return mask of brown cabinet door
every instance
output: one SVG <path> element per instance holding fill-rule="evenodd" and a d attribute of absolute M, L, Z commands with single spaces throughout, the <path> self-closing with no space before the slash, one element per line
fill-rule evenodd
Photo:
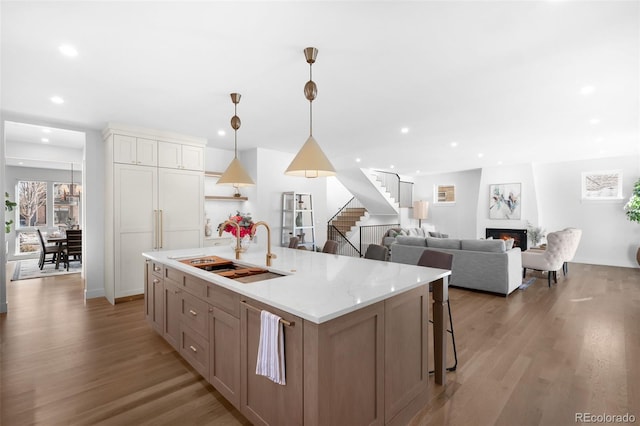
<path fill-rule="evenodd" d="M 145 315 L 147 320 L 154 330 L 162 335 L 163 328 L 164 314 L 163 303 L 164 292 L 162 276 L 159 276 L 153 273 L 151 262 L 147 262 L 145 274 L 146 279 L 145 286 Z"/>
<path fill-rule="evenodd" d="M 163 335 L 166 341 L 177 350 L 179 349 L 180 337 L 180 323 L 182 300 L 182 290 L 179 284 L 166 278 L 164 285 L 164 310 L 165 314 Z"/>
<path fill-rule="evenodd" d="M 301 425 L 303 421 L 303 396 L 302 319 L 256 301 L 246 300 L 249 304 L 259 310 L 248 308 L 246 304 L 241 303 L 241 317 L 240 321 L 241 331 L 241 412 L 255 425 Z M 260 309 L 265 309 L 295 324 L 291 326 L 284 326 L 286 385 L 279 385 L 264 377 L 255 374 L 259 340 L 260 336 Z"/>
<path fill-rule="evenodd" d="M 209 366 L 210 370 L 209 382 L 228 400 L 238 409 L 240 406 L 240 319 L 231 315 L 224 311 L 212 306 L 212 311 L 209 316 L 210 322 L 209 326 L 210 356 Z"/>

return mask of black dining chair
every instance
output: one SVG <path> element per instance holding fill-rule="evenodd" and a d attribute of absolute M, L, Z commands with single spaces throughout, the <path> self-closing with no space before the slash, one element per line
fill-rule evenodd
<path fill-rule="evenodd" d="M 78 260 L 82 263 L 82 230 L 78 229 L 70 229 L 66 231 L 67 242 L 66 247 L 62 250 L 62 257 L 64 261 L 67 272 L 69 269 L 69 264 L 72 258 Z"/>
<path fill-rule="evenodd" d="M 364 255 L 364 258 L 369 259 L 375 260 L 386 261 L 388 256 L 388 248 L 384 246 L 375 244 L 370 244 L 367 249 Z"/>
<path fill-rule="evenodd" d="M 433 250 L 425 249 L 419 259 L 417 264 L 420 266 L 430 267 L 442 269 L 452 270 L 453 255 L 449 253 L 441 252 Z M 454 365 L 447 368 L 447 371 L 455 371 L 458 363 L 456 345 L 449 298 L 447 298 L 447 309 L 449 317 L 449 322 L 450 328 L 446 330 L 451 334 L 454 357 Z M 429 292 L 433 291 L 432 285 L 430 283 Z M 429 319 L 430 324 L 434 322 Z"/>
<path fill-rule="evenodd" d="M 44 238 L 40 230 L 37 228 L 37 232 L 39 239 L 41 248 L 39 262 L 38 266 L 41 271 L 46 263 L 56 263 L 56 259 L 58 254 L 58 245 L 47 245 L 44 240 Z M 46 257 L 48 255 L 52 255 L 51 259 L 47 260 Z"/>

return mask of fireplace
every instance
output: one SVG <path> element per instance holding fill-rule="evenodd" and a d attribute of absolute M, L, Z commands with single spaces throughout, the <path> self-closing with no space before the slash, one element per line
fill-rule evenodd
<path fill-rule="evenodd" d="M 514 247 L 520 247 L 522 252 L 527 250 L 527 229 L 514 229 L 492 228 L 486 228 L 486 238 L 492 237 L 495 239 L 503 239 L 514 238 Z"/>

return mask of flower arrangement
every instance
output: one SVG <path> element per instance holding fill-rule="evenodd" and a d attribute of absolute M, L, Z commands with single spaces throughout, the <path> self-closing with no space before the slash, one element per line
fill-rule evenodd
<path fill-rule="evenodd" d="M 527 222 L 528 237 L 531 241 L 534 247 L 538 245 L 545 236 L 546 234 L 545 230 L 539 226 L 535 226 L 529 222 Z"/>
<path fill-rule="evenodd" d="M 640 179 L 635 182 L 633 191 L 631 196 L 629 200 L 624 207 L 625 213 L 629 221 L 631 221 L 640 223 Z"/>
<path fill-rule="evenodd" d="M 254 225 L 252 218 L 250 213 L 243 213 L 237 210 L 235 215 L 230 215 L 228 220 L 239 224 L 240 233 L 240 237 L 243 238 L 250 235 L 252 229 Z M 223 227 L 223 223 L 218 224 L 218 232 L 222 228 L 224 232 L 228 232 L 237 237 L 237 228 L 231 224 L 227 224 Z"/>

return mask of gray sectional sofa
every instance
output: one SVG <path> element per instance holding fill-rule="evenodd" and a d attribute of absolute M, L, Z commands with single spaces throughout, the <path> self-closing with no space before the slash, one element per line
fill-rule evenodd
<path fill-rule="evenodd" d="M 522 282 L 522 264 L 520 248 L 508 248 L 505 240 L 484 240 L 458 239 L 404 236 L 398 236 L 391 249 L 391 261 L 395 262 L 415 265 L 425 249 L 432 249 L 453 254 L 452 274 L 448 283 L 452 286 L 473 289 L 508 295 L 520 286 Z"/>

